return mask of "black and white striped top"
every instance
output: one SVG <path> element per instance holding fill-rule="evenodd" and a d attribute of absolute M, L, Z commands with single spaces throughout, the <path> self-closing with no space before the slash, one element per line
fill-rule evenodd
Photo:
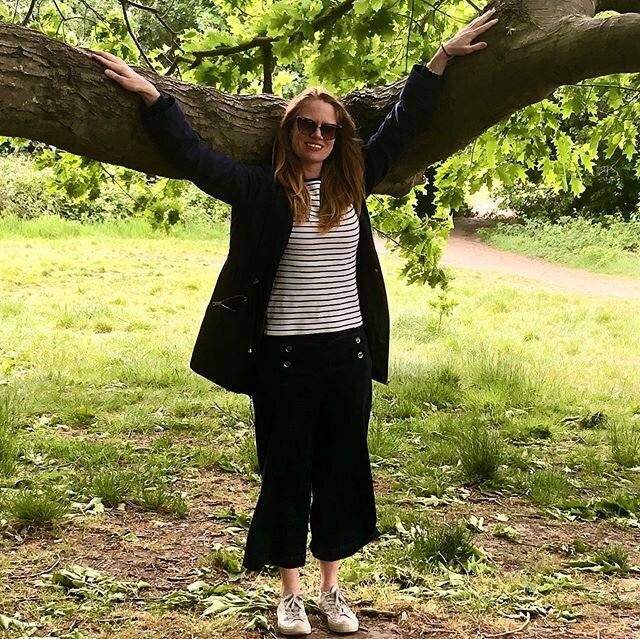
<path fill-rule="evenodd" d="M 324 233 L 318 233 L 320 194 L 320 179 L 305 180 L 311 199 L 310 221 L 294 226 L 277 271 L 267 310 L 265 333 L 269 335 L 287 335 L 332 332 L 358 327 L 362 324 L 356 281 L 356 256 L 359 237 L 359 221 L 353 207 L 349 208 L 338 226 Z"/>

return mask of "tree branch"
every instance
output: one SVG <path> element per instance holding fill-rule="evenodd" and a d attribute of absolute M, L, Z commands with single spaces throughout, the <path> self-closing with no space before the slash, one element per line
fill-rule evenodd
<path fill-rule="evenodd" d="M 621 14 L 606 18 L 586 16 L 594 4 L 580 0 L 501 0 L 500 22 L 483 37 L 489 44 L 486 50 L 451 61 L 447 70 L 443 92 L 432 120 L 411 143 L 378 192 L 403 195 L 426 166 L 446 158 L 461 149 L 494 124 L 523 107 L 543 99 L 560 86 L 611 73 L 640 71 L 640 14 Z M 102 68 L 84 51 L 18 25 L 4 24 L 0 26 L 0 134 L 39 140 L 77 154 L 155 174 L 180 177 L 179 169 L 168 164 L 149 140 L 140 123 L 140 100 L 103 76 Z M 232 95 L 139 70 L 164 93 L 175 97 L 206 144 L 237 160 L 252 164 L 270 161 L 272 142 L 286 101 L 272 95 Z M 374 132 L 396 101 L 402 85 L 402 80 L 380 88 L 353 92 L 342 99 L 359 125 L 361 138 L 366 139 Z"/>
<path fill-rule="evenodd" d="M 26 15 L 22 22 L 22 25 L 25 26 L 27 25 L 30 19 L 34 9 L 37 2 L 37 0 L 31 0 L 31 2 L 28 10 Z"/>
<path fill-rule="evenodd" d="M 137 38 L 130 24 L 126 7 L 127 3 L 126 0 L 121 0 L 121 6 L 126 27 L 130 35 L 141 55 L 143 59 L 151 71 L 155 71 L 154 67 L 144 51 Z"/>
<path fill-rule="evenodd" d="M 274 65 L 273 47 L 270 43 L 262 47 L 263 63 L 263 86 L 262 91 L 266 94 L 273 94 L 273 84 L 272 80 Z"/>
<path fill-rule="evenodd" d="M 190 66 L 191 70 L 199 65 L 203 59 L 230 55 L 246 51 L 258 47 L 263 47 L 279 40 L 279 38 L 264 36 L 257 36 L 252 39 L 243 43 L 231 46 L 222 46 L 209 50 L 192 51 L 194 59 Z M 322 13 L 313 20 L 311 24 L 314 32 L 326 28 L 337 21 L 342 16 L 352 9 L 354 0 L 344 0 L 343 2 Z M 289 36 L 290 41 L 306 39 L 305 33 L 299 31 Z"/>
<path fill-rule="evenodd" d="M 177 39 L 178 35 L 176 31 L 171 28 L 166 21 L 164 17 L 157 8 L 147 6 L 131 0 L 123 0 L 124 3 L 129 5 L 135 8 L 149 12 L 153 14 L 158 20 L 161 24 L 172 36 L 174 40 Z"/>

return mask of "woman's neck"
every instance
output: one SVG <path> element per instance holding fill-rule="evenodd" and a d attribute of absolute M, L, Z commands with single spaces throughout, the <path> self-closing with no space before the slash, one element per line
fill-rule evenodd
<path fill-rule="evenodd" d="M 309 164 L 302 165 L 304 180 L 317 179 L 321 177 L 322 162 L 317 163 Z"/>

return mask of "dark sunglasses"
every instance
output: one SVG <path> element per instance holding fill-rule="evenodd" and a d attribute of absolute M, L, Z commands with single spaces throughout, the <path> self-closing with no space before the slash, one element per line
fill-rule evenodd
<path fill-rule="evenodd" d="M 311 119 L 299 116 L 296 119 L 297 127 L 299 132 L 306 135 L 313 135 L 319 126 L 323 140 L 331 140 L 335 139 L 341 126 L 327 123 L 319 123 Z"/>

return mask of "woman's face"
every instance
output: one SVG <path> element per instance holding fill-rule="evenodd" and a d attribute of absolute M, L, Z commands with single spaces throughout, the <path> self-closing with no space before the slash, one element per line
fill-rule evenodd
<path fill-rule="evenodd" d="M 301 161 L 305 171 L 319 172 L 323 161 L 328 158 L 333 149 L 335 140 L 324 140 L 318 125 L 312 134 L 305 134 L 299 131 L 295 117 L 292 129 L 292 147 L 295 154 Z M 334 107 L 330 104 L 319 99 L 313 99 L 306 102 L 299 110 L 297 117 L 306 118 L 320 124 L 330 124 L 337 125 L 337 119 Z"/>

